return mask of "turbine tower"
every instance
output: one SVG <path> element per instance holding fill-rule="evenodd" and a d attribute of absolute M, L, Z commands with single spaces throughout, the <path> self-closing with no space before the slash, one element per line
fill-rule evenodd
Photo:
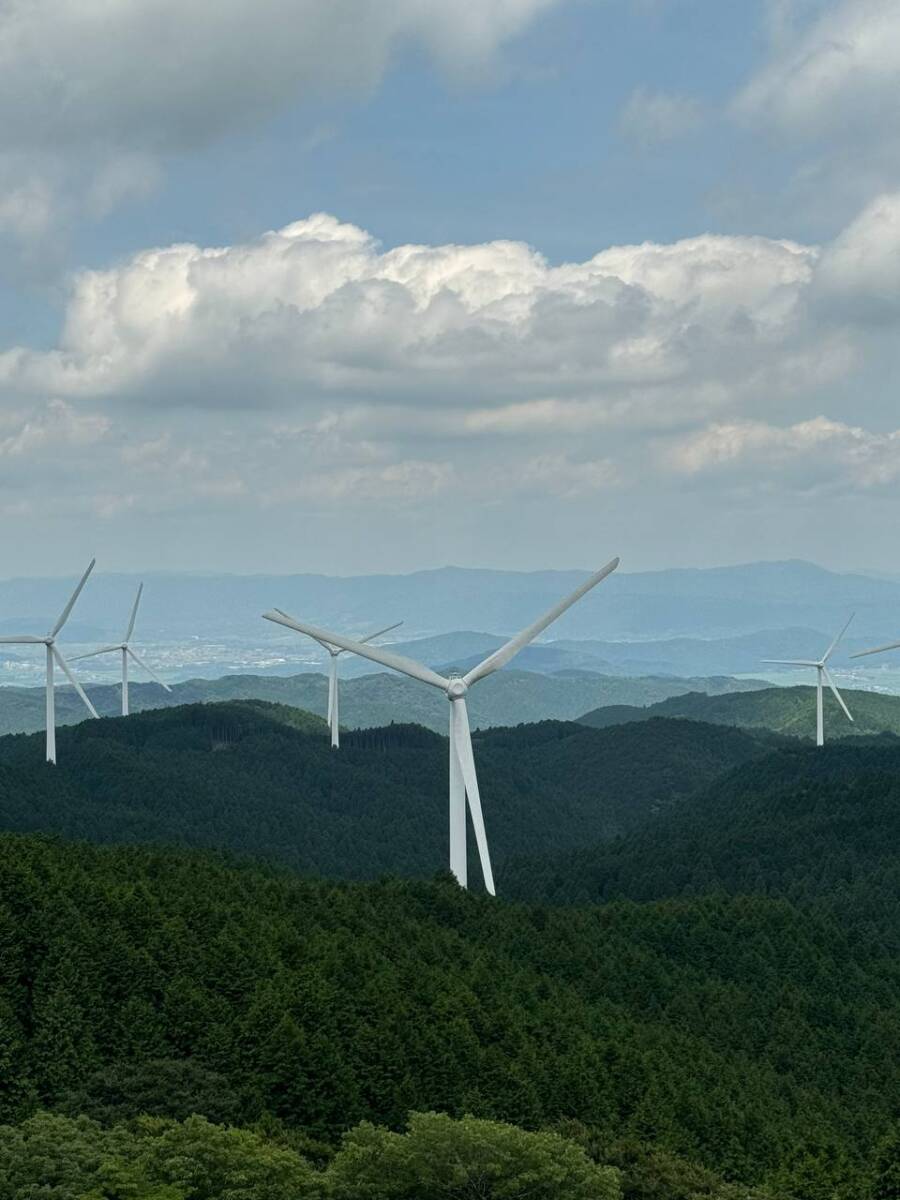
<path fill-rule="evenodd" d="M 855 614 L 851 614 L 844 626 L 836 636 L 821 659 L 813 661 L 807 660 L 762 660 L 764 663 L 810 667 L 815 667 L 817 672 L 817 688 L 816 701 L 817 729 L 816 742 L 817 746 L 824 746 L 823 682 L 827 682 L 831 690 L 848 719 L 852 722 L 853 718 L 828 670 L 827 663 L 845 633 Z"/>
<path fill-rule="evenodd" d="M 56 639 L 66 622 L 95 564 L 96 559 L 92 559 L 57 621 L 48 634 L 43 637 L 25 635 L 0 638 L 0 643 L 23 645 L 41 644 L 45 646 L 46 662 L 46 761 L 52 763 L 56 762 L 55 696 L 54 664 L 58 664 L 86 706 L 91 716 L 97 718 L 98 714 L 56 644 Z"/>
<path fill-rule="evenodd" d="M 469 806 L 486 890 L 494 896 L 495 890 L 477 779 L 465 696 L 471 686 L 502 667 L 578 600 L 615 570 L 620 560 L 616 558 L 587 579 L 572 593 L 462 676 L 445 677 L 412 659 L 344 637 L 294 619 L 275 609 L 264 614 L 265 618 L 311 636 L 322 643 L 355 653 L 437 688 L 445 693 L 450 703 L 449 740 L 449 819 L 450 869 L 462 886 L 467 887 L 466 798 Z"/>
<path fill-rule="evenodd" d="M 171 687 L 160 679 L 132 647 L 130 643 L 143 590 L 143 582 L 138 587 L 125 635 L 121 643 L 103 647 L 91 652 L 73 657 L 72 662 L 104 654 L 115 652 L 121 655 L 122 678 L 121 691 L 121 711 L 123 716 L 129 715 L 129 692 L 128 663 L 129 656 L 150 675 L 152 679 L 168 692 L 172 691 Z"/>
<path fill-rule="evenodd" d="M 339 689 L 337 663 L 338 657 L 346 651 L 337 647 L 320 638 L 313 638 L 330 654 L 328 698 L 328 721 L 330 728 L 332 748 L 339 748 Z M 360 645 L 369 643 L 378 637 L 399 627 L 403 622 L 401 621 L 379 630 L 360 640 Z M 273 610 L 282 616 L 286 616 L 280 609 Z"/>

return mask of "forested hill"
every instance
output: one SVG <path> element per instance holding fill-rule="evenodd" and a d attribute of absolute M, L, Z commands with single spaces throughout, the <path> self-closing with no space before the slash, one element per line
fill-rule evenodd
<path fill-rule="evenodd" d="M 766 729 L 786 735 L 808 739 L 816 738 L 815 687 L 799 686 L 795 687 L 777 687 L 719 695 L 711 695 L 695 691 L 668 698 L 645 707 L 618 704 L 600 707 L 581 716 L 580 722 L 597 728 L 655 717 L 683 718 L 750 729 Z M 855 736 L 868 736 L 887 732 L 900 735 L 900 696 L 842 688 L 842 693 L 853 717 L 853 723 L 849 722 L 829 690 L 824 694 L 824 712 L 826 740 Z"/>
<path fill-rule="evenodd" d="M 550 674 L 508 669 L 488 677 L 471 691 L 468 702 L 471 725 L 476 728 L 552 719 L 572 720 L 600 704 L 646 705 L 688 691 L 719 692 L 764 686 L 760 682 L 720 676 L 705 678 L 680 678 L 668 675 L 626 678 L 585 671 L 563 671 Z M 154 683 L 133 681 L 130 686 L 131 712 L 186 704 L 258 699 L 304 709 L 324 716 L 327 709 L 327 679 L 324 674 L 306 673 L 287 677 L 234 674 L 215 679 L 196 679 L 174 684 L 170 693 Z M 340 711 L 342 724 L 355 729 L 398 722 L 414 722 L 445 734 L 448 726 L 447 699 L 441 692 L 398 674 L 386 671 L 341 680 Z M 44 688 L 1 687 L 0 692 L 0 734 L 36 731 L 44 727 L 45 697 Z M 70 686 L 57 688 L 57 716 L 59 724 L 80 723 L 87 716 L 82 702 Z M 114 717 L 122 711 L 119 685 L 86 685 L 86 689 L 99 714 Z"/>
<path fill-rule="evenodd" d="M 42 734 L 0 738 L 0 829 L 23 832 L 44 831 L 101 842 L 162 842 L 221 848 L 282 862 L 302 872 L 345 878 L 374 877 L 382 873 L 427 876 L 447 865 L 448 740 L 418 726 L 394 726 L 344 735 L 340 751 L 331 751 L 322 721 L 296 710 L 254 701 L 213 705 L 194 705 L 84 723 L 58 731 L 58 767 L 45 766 Z M 742 731 L 679 721 L 657 721 L 598 731 L 575 723 L 550 722 L 476 733 L 475 748 L 492 857 L 498 866 L 507 857 L 583 846 L 636 827 L 644 818 L 766 750 L 765 741 Z M 481 878 L 473 863 L 471 878 Z"/>
<path fill-rule="evenodd" d="M 786 897 L 805 907 L 827 910 L 855 928 L 873 929 L 900 953 L 900 741 L 888 736 L 879 739 L 837 742 L 823 747 L 788 746 L 714 781 L 704 792 L 661 814 L 654 824 L 608 844 L 553 857 L 508 863 L 500 879 L 504 893 L 514 897 L 578 903 L 623 896 L 641 900 L 714 891 Z"/>
<path fill-rule="evenodd" d="M 6 835 L 0 837 L 0 1009 L 3 1019 L 0 1119 L 16 1120 L 39 1104 L 103 1117 L 188 1108 L 245 1124 L 263 1116 L 327 1141 L 363 1117 L 397 1126 L 415 1108 L 506 1118 L 530 1127 L 575 1120 L 586 1138 L 603 1149 L 644 1141 L 723 1171 L 734 1181 L 770 1183 L 774 1195 L 862 1197 L 868 1164 L 896 1100 L 900 990 L 899 962 L 861 936 L 850 943 L 839 926 L 778 900 L 720 896 L 574 910 L 527 909 L 462 892 L 451 881 L 335 885 L 227 865 L 195 853 L 147 848 L 98 848 Z"/>

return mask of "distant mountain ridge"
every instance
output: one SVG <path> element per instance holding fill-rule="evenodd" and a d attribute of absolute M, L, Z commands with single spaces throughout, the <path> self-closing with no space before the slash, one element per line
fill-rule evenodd
<path fill-rule="evenodd" d="M 467 627 L 503 636 L 523 627 L 586 578 L 587 570 L 519 572 L 448 567 L 404 575 L 378 575 L 336 578 L 319 575 L 196 575 L 161 573 L 148 575 L 140 636 L 155 640 L 196 636 L 245 638 L 261 631 L 260 613 L 275 605 L 322 625 L 359 634 L 397 620 L 405 621 L 405 635 L 419 637 Z M 793 628 L 831 631 L 856 609 L 858 636 L 900 636 L 900 581 L 864 575 L 832 572 L 809 563 L 793 560 L 708 569 L 684 568 L 638 573 L 620 570 L 562 617 L 554 632 L 558 637 L 609 640 L 684 637 L 735 637 L 768 629 Z M 67 582 L 59 579 L 13 579 L 0 582 L 0 625 L 15 622 L 17 632 L 44 633 L 57 615 L 65 597 Z M 107 638 L 120 636 L 138 576 L 96 573 L 79 604 L 78 620 Z M 597 550 L 589 567 L 594 568 L 617 552 L 613 546 Z"/>
<path fill-rule="evenodd" d="M 615 705 L 596 709 L 584 714 L 579 720 L 583 723 L 599 728 L 658 717 L 682 718 L 749 729 L 766 729 L 777 733 L 800 738 L 813 738 L 815 734 L 815 687 L 793 687 L 767 688 L 724 696 L 713 696 L 692 692 L 672 697 L 645 707 Z M 842 688 L 842 693 L 854 719 L 850 723 L 827 688 L 824 697 L 826 740 L 883 734 L 900 735 L 900 696 Z"/>
<path fill-rule="evenodd" d="M 740 681 L 728 678 L 684 679 L 664 677 L 624 678 L 579 671 L 545 674 L 506 669 L 483 680 L 469 695 L 469 715 L 474 729 L 548 719 L 573 720 L 600 703 L 650 704 L 681 692 L 705 688 L 713 692 L 767 686 L 759 681 Z M 196 679 L 174 684 L 169 694 L 155 684 L 131 682 L 129 692 L 132 712 L 190 703 L 253 699 L 267 700 L 324 715 L 327 708 L 327 678 L 314 672 L 291 676 L 227 675 L 215 680 Z M 340 706 L 342 724 L 348 728 L 386 725 L 392 722 L 415 722 L 439 732 L 447 732 L 449 702 L 441 692 L 393 672 L 386 671 L 342 680 Z M 0 734 L 36 731 L 44 727 L 44 688 L 4 687 L 0 689 Z M 114 716 L 120 713 L 120 690 L 117 684 L 89 685 L 85 688 L 101 716 Z M 83 705 L 70 686 L 57 691 L 57 717 L 60 724 L 81 722 L 86 716 Z"/>

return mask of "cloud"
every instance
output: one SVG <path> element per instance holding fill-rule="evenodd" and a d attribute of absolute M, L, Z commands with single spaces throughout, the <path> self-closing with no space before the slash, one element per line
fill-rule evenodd
<path fill-rule="evenodd" d="M 843 313 L 863 323 L 893 321 L 900 316 L 900 192 L 881 196 L 872 201 L 863 211 L 827 248 L 818 269 L 818 281 L 821 292 L 832 304 L 839 305 Z"/>
<path fill-rule="evenodd" d="M 378 83 L 393 54 L 405 46 L 420 46 L 447 71 L 466 71 L 486 65 L 504 42 L 516 35 L 557 0 L 461 0 L 449 6 L 444 0 L 332 0 L 326 5 L 317 0 L 197 0 L 123 0 L 113 5 L 98 5 L 91 0 L 33 0 L 5 5 L 0 16 L 0 129 L 6 145 L 69 147 L 73 142 L 153 151 L 190 149 L 275 111 L 304 93 L 366 92 Z"/>
<path fill-rule="evenodd" d="M 703 122 L 703 108 L 697 99 L 686 95 L 650 90 L 642 87 L 634 90 L 624 106 L 619 119 L 620 132 L 629 140 L 641 147 L 648 148 L 677 139 L 697 128 Z"/>
<path fill-rule="evenodd" d="M 793 133 L 834 133 L 837 128 L 857 127 L 875 120 L 879 138 L 889 133 L 900 115 L 900 8 L 894 0 L 842 0 L 830 5 L 794 37 L 781 37 L 774 57 L 744 88 L 736 100 L 737 111 L 748 118 L 773 124 Z"/>
<path fill-rule="evenodd" d="M 720 480 L 726 474 L 731 486 L 770 488 L 774 479 L 780 487 L 816 492 L 823 489 L 858 490 L 893 485 L 900 477 L 900 430 L 879 434 L 821 416 L 783 428 L 752 420 L 713 425 L 678 442 L 667 450 L 669 464 L 685 475 Z"/>
<path fill-rule="evenodd" d="M 45 407 L 28 413 L 0 412 L 0 459 L 23 458 L 33 459 L 37 453 L 49 447 L 90 446 L 103 438 L 111 427 L 108 416 L 96 413 L 80 413 L 61 400 L 50 401 Z"/>
<path fill-rule="evenodd" d="M 535 498 L 547 514 L 613 504 L 640 488 L 643 505 L 674 505 L 688 492 L 813 495 L 827 490 L 873 494 L 897 487 L 900 438 L 860 376 L 873 360 L 896 365 L 899 196 L 884 195 L 823 247 L 767 238 L 707 235 L 675 242 L 607 247 L 584 261 L 552 265 L 527 244 L 505 241 L 473 245 L 402 245 L 386 250 L 365 230 L 319 213 L 235 246 L 174 245 L 145 250 L 109 268 L 74 275 L 59 344 L 48 351 L 15 346 L 0 357 L 0 504 L 27 501 L 40 521 L 51 511 L 121 520 L 185 518 L 195 522 L 276 509 L 343 515 L 354 527 L 379 512 L 440 520 L 452 494 L 494 516 Z"/>
<path fill-rule="evenodd" d="M 110 270 L 84 272 L 75 279 L 59 348 L 46 354 L 20 347 L 0 356 L 0 383 L 17 392 L 124 401 L 161 408 L 298 409 L 312 415 L 357 404 L 481 413 L 474 425 L 490 426 L 488 410 L 511 405 L 513 418 L 526 421 L 544 406 L 582 406 L 591 423 L 610 417 L 653 424 L 668 421 L 665 396 L 691 388 L 690 402 L 719 403 L 723 375 L 734 389 L 764 386 L 776 392 L 803 370 L 813 378 L 827 348 L 821 335 L 807 345 L 804 304 L 818 259 L 818 249 L 759 238 L 705 236 L 676 243 L 611 248 L 586 261 L 554 267 L 523 243 L 501 242 L 470 246 L 401 246 L 384 252 L 366 232 L 319 213 L 246 244 L 229 247 L 172 246 L 140 253 Z"/>
<path fill-rule="evenodd" d="M 563 0 L 415 0 L 217 0 L 125 0 L 99 5 L 93 0 L 13 0 L 0 6 L 0 231 L 13 241 L 4 270 L 27 266 L 31 275 L 58 271 L 66 239 L 81 222 L 100 220 L 125 201 L 149 195 L 158 185 L 172 157 L 194 153 L 227 136 L 251 129 L 298 102 L 364 99 L 376 89 L 393 61 L 405 51 L 424 53 L 438 69 L 458 82 L 491 80 L 498 69 L 499 51 L 543 13 Z M 305 139 L 307 150 L 331 136 L 330 125 L 319 123 Z M 56 242 L 52 251 L 41 245 L 49 236 Z"/>

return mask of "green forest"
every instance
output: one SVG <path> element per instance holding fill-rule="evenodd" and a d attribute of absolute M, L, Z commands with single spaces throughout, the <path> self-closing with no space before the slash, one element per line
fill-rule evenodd
<path fill-rule="evenodd" d="M 338 755 L 330 750 L 322 721 L 293 709 L 256 702 L 192 706 L 82 724 L 59 731 L 59 765 L 48 769 L 41 735 L 0 738 L 0 828 L 20 832 L 49 832 L 101 842 L 167 842 L 227 849 L 279 861 L 304 872 L 343 878 L 376 877 L 383 873 L 423 876 L 445 868 L 447 860 L 447 739 L 417 726 L 395 726 L 346 734 Z M 474 737 L 481 786 L 488 805 L 492 853 L 498 865 L 508 857 L 590 844 L 636 827 L 649 813 L 766 751 L 768 743 L 751 734 L 691 722 L 658 721 L 621 730 L 593 730 L 575 723 L 554 722 L 484 731 Z"/>
<path fill-rule="evenodd" d="M 767 731 L 661 718 L 600 729 L 566 721 L 480 731 L 474 742 L 501 898 L 463 891 L 445 872 L 447 740 L 417 725 L 351 732 L 335 754 L 319 718 L 279 704 L 237 702 L 148 712 L 60 730 L 58 768 L 47 767 L 39 734 L 0 739 L 0 951 L 0 1200 L 245 1200 L 589 1197 L 598 1200 L 896 1200 L 900 1193 L 900 742 L 889 735 L 814 748 Z"/>
<path fill-rule="evenodd" d="M 627 901 L 578 910 L 521 907 L 462 892 L 454 882 L 321 883 L 184 851 L 70 844 L 7 834 L 0 841 L 3 1058 L 2 1120 L 14 1125 L 43 1107 L 106 1122 L 147 1114 L 184 1118 L 194 1113 L 243 1125 L 272 1121 L 330 1146 L 361 1120 L 401 1129 L 410 1110 L 511 1122 L 532 1131 L 574 1122 L 594 1147 L 651 1146 L 743 1184 L 790 1189 L 795 1173 L 814 1170 L 849 1193 L 861 1187 L 875 1145 L 888 1134 L 895 1107 L 900 1026 L 900 963 L 875 939 L 850 939 L 839 924 L 775 898 L 718 895 L 636 904 Z"/>

